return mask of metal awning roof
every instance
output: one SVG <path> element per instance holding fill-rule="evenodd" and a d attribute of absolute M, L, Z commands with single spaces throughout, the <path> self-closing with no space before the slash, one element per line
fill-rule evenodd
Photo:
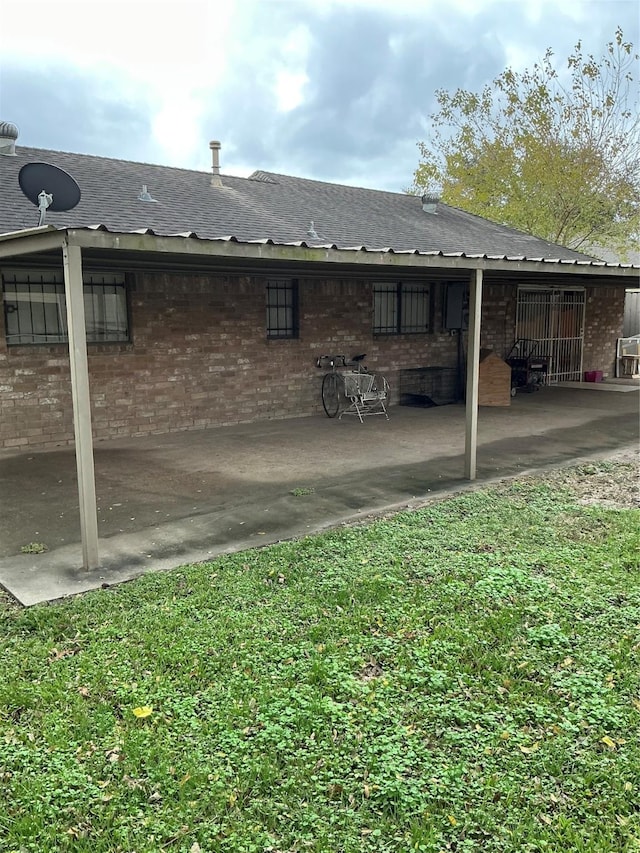
<path fill-rule="evenodd" d="M 124 232 L 111 230 L 104 225 L 59 229 L 51 225 L 0 234 L 0 260 L 27 255 L 57 252 L 64 245 L 76 245 L 84 250 L 88 259 L 105 262 L 119 257 L 137 268 L 157 266 L 152 259 L 162 257 L 165 265 L 170 257 L 177 266 L 213 265 L 227 269 L 286 266 L 317 273 L 331 268 L 331 272 L 361 269 L 370 274 L 402 269 L 416 273 L 429 271 L 468 272 L 479 268 L 485 272 L 518 277 L 540 273 L 575 274 L 587 277 L 595 284 L 605 278 L 611 283 L 640 277 L 640 265 L 607 262 L 591 259 L 542 258 L 517 255 L 468 254 L 462 252 L 449 253 L 440 251 L 396 250 L 389 247 L 358 246 L 342 247 L 332 243 L 320 244 L 303 241 L 279 242 L 273 239 L 240 240 L 233 235 L 217 238 L 203 238 L 194 231 L 165 235 L 148 228 Z"/>

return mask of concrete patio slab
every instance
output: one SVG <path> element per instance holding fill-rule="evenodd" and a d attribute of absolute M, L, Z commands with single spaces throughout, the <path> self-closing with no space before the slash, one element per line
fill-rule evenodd
<path fill-rule="evenodd" d="M 633 392 L 638 389 L 633 384 L 623 384 L 619 382 L 595 382 L 591 383 L 581 382 L 560 382 L 557 387 L 568 388 L 577 388 L 583 390 L 608 391 L 619 392 Z"/>
<path fill-rule="evenodd" d="M 518 394 L 507 408 L 481 408 L 479 415 L 478 478 L 474 485 L 463 479 L 465 412 L 462 404 L 430 408 L 393 407 L 388 421 L 381 418 L 331 420 L 320 416 L 101 442 L 95 448 L 101 566 L 89 573 L 82 569 L 75 459 L 72 447 L 45 452 L 0 452 L 0 584 L 26 606 L 129 580 L 143 574 L 304 535 L 391 510 L 418 506 L 432 498 L 494 480 L 587 459 L 603 458 L 638 445 L 640 393 L 616 393 L 595 383 L 578 384 L 577 388 L 548 387 L 534 394 Z M 21 553 L 33 544 L 47 547 L 42 553 Z M 631 379 L 624 387 L 640 391 L 640 382 Z"/>

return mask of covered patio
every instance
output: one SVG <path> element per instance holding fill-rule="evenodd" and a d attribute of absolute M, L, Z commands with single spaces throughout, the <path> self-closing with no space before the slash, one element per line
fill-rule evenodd
<path fill-rule="evenodd" d="M 0 555 L 0 582 L 26 605 L 130 578 L 150 568 L 163 568 L 309 532 L 465 485 L 638 443 L 638 399 L 631 386 L 582 390 L 546 387 L 538 394 L 517 396 L 509 408 L 492 410 L 478 408 L 480 346 L 487 310 L 483 319 L 483 288 L 488 285 L 513 293 L 523 284 L 561 286 L 564 282 L 604 293 L 621 293 L 625 284 L 637 278 L 637 268 L 578 259 L 451 253 L 275 242 L 271 239 L 239 241 L 233 237 L 202 239 L 192 232 L 163 237 L 148 229 L 123 234 L 102 226 L 60 229 L 46 226 L 0 235 L 0 260 L 62 268 L 68 333 L 68 354 L 74 446 L 48 451 L 4 448 L 0 461 L 0 491 L 3 503 Z M 170 416 L 163 425 L 152 414 L 142 436 L 95 439 L 92 394 L 103 390 L 89 371 L 83 277 L 85 268 L 138 271 L 166 279 L 165 303 L 178 280 L 171 276 L 225 276 L 237 283 L 242 276 L 304 276 L 322 291 L 326 279 L 373 282 L 396 277 L 467 282 L 469 300 L 464 366 L 466 403 L 423 410 L 393 406 L 391 421 L 373 417 L 365 422 L 335 422 L 312 414 L 301 419 L 279 409 L 261 420 L 249 402 L 222 426 L 174 432 Z M 303 347 L 279 352 L 316 353 L 321 340 L 347 345 L 358 337 L 344 331 L 357 317 L 343 305 L 339 326 L 312 329 Z M 298 368 L 297 383 L 304 382 L 304 399 L 311 398 L 313 380 Z M 240 351 L 235 354 L 251 379 L 252 358 Z M 41 366 L 16 367 L 15 375 L 39 373 Z M 173 321 L 158 313 L 157 335 Z M 330 284 L 323 311 L 336 309 Z M 265 373 L 261 384 L 269 394 L 275 374 Z M 362 313 L 369 338 L 371 331 L 368 309 Z M 196 365 L 183 375 L 198 379 Z M 136 436 L 135 425 L 128 425 L 126 435 Z M 213 409 L 217 398 L 203 392 Z M 224 291 L 232 304 L 237 291 Z M 18 437 L 15 448 L 29 441 Z M 491 310 L 501 314 L 500 301 Z"/>
<path fill-rule="evenodd" d="M 83 570 L 75 449 L 67 447 L 51 451 L 5 451 L 0 458 L 0 583 L 25 606 L 117 583 L 142 574 L 311 533 L 385 512 L 417 506 L 456 490 L 474 487 L 464 475 L 468 422 L 462 403 L 431 408 L 391 407 L 389 421 L 378 417 L 337 421 L 315 416 L 98 442 L 94 451 L 100 565 Z M 577 387 L 548 386 L 533 394 L 517 394 L 509 408 L 478 409 L 476 482 L 480 484 L 550 467 L 627 452 L 638 458 L 640 380 L 629 379 Z M 47 547 L 40 553 L 22 553 L 29 545 Z"/>

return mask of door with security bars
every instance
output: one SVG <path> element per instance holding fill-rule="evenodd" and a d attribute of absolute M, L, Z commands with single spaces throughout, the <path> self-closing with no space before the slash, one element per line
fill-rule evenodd
<path fill-rule="evenodd" d="M 552 383 L 563 381 L 580 381 L 582 376 L 585 300 L 585 290 L 537 289 L 529 289 L 521 288 L 518 293 L 516 320 L 516 339 L 523 338 L 536 340 L 540 343 L 535 354 L 548 356 L 549 360 L 547 382 Z"/>

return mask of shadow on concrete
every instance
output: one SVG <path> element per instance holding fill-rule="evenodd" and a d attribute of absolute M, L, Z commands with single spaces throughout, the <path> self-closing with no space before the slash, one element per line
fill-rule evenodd
<path fill-rule="evenodd" d="M 103 442 L 95 447 L 101 568 L 87 573 L 82 568 L 74 450 L 0 454 L 0 583 L 24 604 L 31 604 L 130 579 L 142 573 L 211 558 L 219 554 L 302 536 L 392 509 L 417 506 L 434 497 L 472 486 L 463 478 L 464 405 L 451 405 L 426 409 L 394 407 L 388 421 L 376 416 L 360 422 L 312 417 Z M 594 393 L 588 388 L 546 388 L 536 394 L 517 396 L 510 407 L 479 410 L 478 484 L 584 459 L 607 456 L 638 443 L 640 388 L 628 385 L 629 393 Z M 40 554 L 24 554 L 20 550 L 30 543 L 43 543 L 48 550 Z"/>

